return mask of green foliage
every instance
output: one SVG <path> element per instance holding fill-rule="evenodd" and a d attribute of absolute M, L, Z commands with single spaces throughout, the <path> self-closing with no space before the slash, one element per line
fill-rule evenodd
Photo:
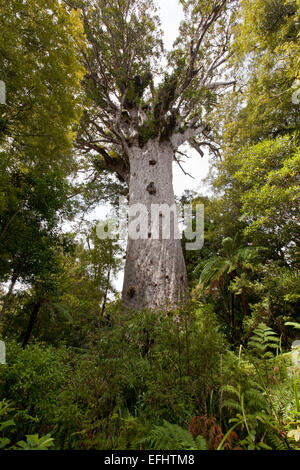
<path fill-rule="evenodd" d="M 288 241 L 297 242 L 297 231 L 295 215 L 299 210 L 299 184 L 298 177 L 300 166 L 300 154 L 295 138 L 286 135 L 275 140 L 266 140 L 256 145 L 243 149 L 236 155 L 231 158 L 230 165 L 236 165 L 236 170 L 232 176 L 234 184 L 239 185 L 242 190 L 241 201 L 242 205 L 241 209 L 244 219 L 247 223 L 247 231 L 262 229 L 266 230 L 279 231 L 282 243 L 287 243 Z"/>
<path fill-rule="evenodd" d="M 78 13 L 74 11 L 67 13 L 65 5 L 55 0 L 44 0 L 38 5 L 32 0 L 20 1 L 0 1 L 1 32 L 0 51 L 1 77 L 7 84 L 7 106 L 1 105 L 1 117 L 6 123 L 5 136 L 10 137 L 9 147 L 18 151 L 18 160 L 23 154 L 23 162 L 18 162 L 21 168 L 25 168 L 24 162 L 35 161 L 37 156 L 44 156 L 38 162 L 40 169 L 51 166 L 57 161 L 66 166 L 71 162 L 64 161 L 63 156 L 69 151 L 72 144 L 73 128 L 80 116 L 79 98 L 78 94 L 84 71 L 78 57 L 78 47 L 83 47 L 84 38 L 82 25 Z"/>
<path fill-rule="evenodd" d="M 44 0 L 38 5 L 33 0 L 0 2 L 0 18 L 2 35 L 0 41 L 0 59 L 1 79 L 6 83 L 7 95 L 6 104 L 0 104 L 0 120 L 3 124 L 0 133 L 1 150 L 0 155 L 0 236 L 1 244 L 0 253 L 1 259 L 0 278 L 1 282 L 11 281 L 11 287 L 3 302 L 0 317 L 2 322 L 13 290 L 17 281 L 36 285 L 57 272 L 57 264 L 53 252 L 53 246 L 59 244 L 58 226 L 62 216 L 69 217 L 72 212 L 72 205 L 69 199 L 70 193 L 70 184 L 67 179 L 77 166 L 72 154 L 74 141 L 81 114 L 81 80 L 84 74 L 84 69 L 78 57 L 78 48 L 84 48 L 83 27 L 77 11 L 68 12 L 64 3 L 54 0 Z"/>
<path fill-rule="evenodd" d="M 4 436 L 4 430 L 10 427 L 14 426 L 14 424 L 15 424 L 13 419 L 5 419 L 5 421 L 2 419 L 6 418 L 7 414 L 12 411 L 12 409 L 9 404 L 5 399 L 0 401 L 0 449 L 1 449 L 5 448 L 10 442 L 9 438 Z"/>
<path fill-rule="evenodd" d="M 26 432 L 31 433 L 38 432 L 44 434 L 51 430 L 54 422 L 57 411 L 57 398 L 59 391 L 63 389 L 70 370 L 68 353 L 62 349 L 57 351 L 50 347 L 45 347 L 35 344 L 23 349 L 14 341 L 7 343 L 7 363 L 1 366 L 0 374 L 1 378 L 0 387 L 0 397 L 9 399 L 15 409 L 15 427 L 14 434 L 16 440 L 22 438 Z"/>
<path fill-rule="evenodd" d="M 297 106 L 291 99 L 296 87 L 291 86 L 298 76 L 299 66 L 298 38 L 299 34 L 299 2 L 279 0 L 250 1 L 243 0 L 240 5 L 232 46 L 232 65 L 235 69 L 237 78 L 236 90 L 226 96 L 215 112 L 215 121 L 220 122 L 219 141 L 222 145 L 223 161 L 214 163 L 211 180 L 215 194 L 208 203 L 207 214 L 209 221 L 206 236 L 208 256 L 201 255 L 197 277 L 203 269 L 206 261 L 211 260 L 203 274 L 203 281 L 207 277 L 208 286 L 204 291 L 205 302 L 213 304 L 227 333 L 233 328 L 228 319 L 234 315 L 239 333 L 236 346 L 241 340 L 244 344 L 255 327 L 263 321 L 281 335 L 285 347 L 290 343 L 290 332 L 284 325 L 286 321 L 297 321 L 299 309 L 299 229 L 297 223 L 299 208 L 299 114 Z M 233 238 L 238 233 L 240 247 L 265 247 L 256 258 L 243 265 L 243 259 L 237 272 L 231 271 L 231 277 L 221 249 L 222 239 Z"/>
<path fill-rule="evenodd" d="M 7 343 L 7 364 L 1 367 L 1 378 L 0 397 L 6 397 L 12 402 L 16 410 L 16 428 L 14 432 L 14 440 L 21 439 L 26 432 L 43 434 L 52 433 L 56 447 L 97 449 L 118 448 L 138 448 L 139 444 L 156 424 L 165 420 L 172 420 L 180 426 L 186 427 L 192 416 L 199 408 L 205 412 L 211 396 L 217 388 L 220 366 L 219 355 L 226 344 L 219 332 L 214 315 L 201 309 L 184 309 L 167 317 L 164 312 L 160 315 L 145 311 L 137 317 L 133 314 L 119 315 L 117 307 L 107 306 L 111 318 L 107 324 L 90 335 L 89 348 L 71 353 L 63 348 L 57 349 L 36 344 L 28 345 L 24 350 L 14 342 Z"/>
<path fill-rule="evenodd" d="M 240 350 L 238 362 L 239 376 L 231 378 L 232 383 L 222 387 L 221 398 L 222 407 L 231 413 L 235 411 L 236 417 L 228 419 L 228 423 L 234 423 L 230 429 L 244 435 L 239 441 L 239 445 L 246 449 L 252 450 L 257 449 L 278 449 L 283 450 L 294 448 L 294 443 L 287 437 L 292 437 L 294 431 L 298 424 L 296 416 L 298 407 L 298 396 L 299 392 L 297 383 L 288 371 L 285 355 L 278 354 L 279 346 L 279 340 L 275 333 L 264 324 L 260 324 L 255 330 L 249 341 L 249 350 L 244 353 Z M 271 352 L 277 350 L 276 356 Z M 286 426 L 288 421 L 291 426 Z M 287 433 L 291 429 L 290 434 Z"/>
<path fill-rule="evenodd" d="M 0 449 L 6 448 L 5 450 L 11 449 L 16 450 L 48 450 L 53 444 L 53 439 L 49 433 L 45 436 L 39 437 L 38 434 L 26 436 L 26 441 L 22 440 L 17 442 L 16 445 L 12 445 L 8 448 L 7 446 L 11 444 L 11 440 L 7 437 L 3 437 L 3 431 L 8 428 L 14 427 L 16 424 L 14 419 L 6 419 L 4 422 L 3 420 L 7 415 L 12 413 L 14 410 L 5 399 L 0 402 Z"/>
<path fill-rule="evenodd" d="M 210 293 L 215 302 L 218 297 L 220 299 L 225 315 L 224 319 L 228 327 L 231 343 L 240 342 L 242 338 L 242 332 L 241 327 L 243 320 L 249 313 L 249 306 L 247 296 L 247 292 L 249 289 L 249 275 L 254 272 L 265 249 L 262 247 L 251 246 L 239 247 L 237 242 L 238 234 L 233 238 L 227 237 L 222 240 L 222 247 L 219 253 L 208 259 L 201 260 L 194 270 L 194 275 L 199 277 L 199 281 L 194 290 L 194 295 L 198 297 L 200 293 L 203 298 Z"/>
<path fill-rule="evenodd" d="M 244 92 L 243 96 L 238 97 L 239 102 L 243 101 L 246 105 L 237 107 L 238 119 L 228 124 L 228 132 L 234 142 L 245 144 L 258 141 L 293 132 L 299 129 L 299 113 L 296 104 L 292 103 L 293 84 L 299 75 L 299 62 L 300 58 L 298 45 L 299 37 L 299 0 L 294 1 L 278 0 L 242 0 L 239 13 L 240 19 L 235 30 L 235 42 L 233 48 L 235 52 L 234 61 L 239 64 L 238 73 Z"/>
<path fill-rule="evenodd" d="M 296 380 L 293 386 L 285 368 L 285 357 L 267 355 L 278 346 L 275 335 L 266 325 L 259 325 L 249 342 L 249 354 L 241 349 L 238 356 L 225 350 L 226 344 L 214 326 L 215 319 L 211 314 L 200 309 L 178 312 L 181 316 L 159 317 L 151 312 L 142 312 L 139 317 L 119 315 L 116 307 L 110 306 L 111 322 L 109 327 L 102 328 L 101 337 L 89 349 L 75 352 L 38 345 L 30 345 L 24 350 L 14 342 L 9 342 L 7 364 L 1 367 L 0 397 L 10 400 L 14 408 L 13 418 L 2 421 L 1 433 L 2 445 L 6 447 L 15 441 L 17 448 L 43 448 L 51 445 L 63 449 L 130 449 L 147 448 L 154 449 L 203 450 L 209 448 L 203 431 L 194 435 L 188 424 L 198 413 L 216 413 L 225 431 L 219 430 L 219 448 L 223 448 L 232 432 L 237 430 L 238 436 L 236 446 L 249 449 L 281 448 L 295 446 L 292 434 L 299 424 L 296 417 L 298 389 Z M 0 405 L 6 414 L 11 412 L 9 404 L 4 400 Z M 25 442 L 19 442 L 28 431 L 30 435 Z M 284 437 L 288 432 L 291 436 L 288 440 Z"/>
<path fill-rule="evenodd" d="M 200 272 L 200 276 L 199 280 L 202 286 L 205 287 L 209 286 L 214 280 L 218 280 L 225 275 L 225 273 L 231 274 L 239 268 L 251 268 L 251 263 L 256 262 L 259 258 L 260 247 L 256 247 L 250 246 L 242 248 L 237 247 L 235 241 L 230 236 L 222 240 L 222 251 L 224 256 L 216 256 L 206 261 L 202 261 L 195 269 L 195 274 Z"/>
<path fill-rule="evenodd" d="M 50 448 L 49 447 L 53 446 L 53 438 L 51 438 L 49 434 L 45 436 L 39 437 L 38 434 L 34 434 L 36 435 L 27 435 L 26 437 L 26 441 L 21 440 L 17 443 L 16 448 L 16 449 L 25 450 L 47 450 Z"/>

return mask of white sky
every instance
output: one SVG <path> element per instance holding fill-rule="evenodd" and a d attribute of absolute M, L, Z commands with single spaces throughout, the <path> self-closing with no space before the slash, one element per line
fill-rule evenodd
<path fill-rule="evenodd" d="M 182 6 L 180 5 L 178 0 L 156 0 L 156 4 L 160 7 L 160 16 L 162 23 L 162 27 L 164 34 L 164 44 L 167 49 L 171 49 L 174 41 L 176 38 L 180 22 L 183 18 L 183 13 Z"/>

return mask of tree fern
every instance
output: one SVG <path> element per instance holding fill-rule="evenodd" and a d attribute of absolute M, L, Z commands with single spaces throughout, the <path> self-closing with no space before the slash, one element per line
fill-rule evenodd
<path fill-rule="evenodd" d="M 211 284 L 212 281 L 219 279 L 226 273 L 230 273 L 243 265 L 251 268 L 257 261 L 261 250 L 266 248 L 249 246 L 238 248 L 236 244 L 237 235 L 235 238 L 228 237 L 222 240 L 222 254 L 214 256 L 206 260 L 202 260 L 196 267 L 194 271 L 194 275 L 199 276 L 199 284 L 205 287 Z"/>

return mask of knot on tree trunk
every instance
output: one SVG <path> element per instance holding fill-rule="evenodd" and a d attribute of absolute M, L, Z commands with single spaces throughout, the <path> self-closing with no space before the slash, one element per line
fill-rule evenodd
<path fill-rule="evenodd" d="M 156 193 L 156 188 L 154 182 L 150 182 L 146 189 L 149 193 L 151 195 L 155 195 Z"/>

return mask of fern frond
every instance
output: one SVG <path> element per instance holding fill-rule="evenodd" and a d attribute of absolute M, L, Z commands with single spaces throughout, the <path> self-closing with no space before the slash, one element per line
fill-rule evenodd
<path fill-rule="evenodd" d="M 260 323 L 254 331 L 253 335 L 248 342 L 248 346 L 251 351 L 256 355 L 264 359 L 272 358 L 274 357 L 270 349 L 279 349 L 280 341 L 276 333 L 269 327 L 263 323 Z"/>
<path fill-rule="evenodd" d="M 222 407 L 228 408 L 234 410 L 235 410 L 241 413 L 242 412 L 242 408 L 239 402 L 235 401 L 231 399 L 226 399 L 228 400 L 224 400 L 222 404 Z"/>
<path fill-rule="evenodd" d="M 195 438 L 196 448 L 195 450 L 208 450 L 208 446 L 206 441 L 204 437 L 200 435 L 199 435 Z"/>
<path fill-rule="evenodd" d="M 195 440 L 190 433 L 185 429 L 176 424 L 174 424 L 164 421 L 163 425 L 154 427 L 147 438 L 142 441 L 148 443 L 152 449 L 159 450 L 206 450 L 207 446 L 206 442 L 203 436 L 198 436 Z"/>
<path fill-rule="evenodd" d="M 288 450 L 288 447 L 286 443 L 276 434 L 272 432 L 268 432 L 267 435 L 267 439 L 270 444 L 271 445 L 273 450 Z"/>
<path fill-rule="evenodd" d="M 239 398 L 240 398 L 240 394 L 239 390 L 234 387 L 234 386 L 227 384 L 228 385 L 224 385 L 221 390 L 224 392 L 227 392 L 232 394 L 238 397 Z"/>

